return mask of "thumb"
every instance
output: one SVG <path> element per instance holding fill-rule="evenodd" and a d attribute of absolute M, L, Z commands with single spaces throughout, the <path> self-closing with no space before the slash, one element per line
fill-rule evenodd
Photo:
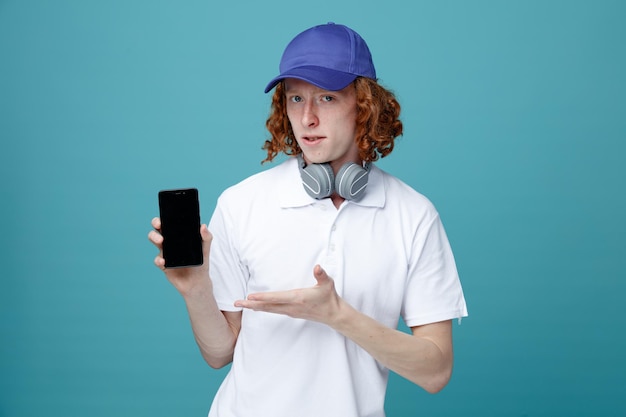
<path fill-rule="evenodd" d="M 208 257 L 210 250 L 211 243 L 213 238 L 212 234 L 209 231 L 207 225 L 203 224 L 202 224 L 200 229 L 200 233 L 202 238 L 203 244 L 203 251 L 206 259 L 206 257 Z"/>
<path fill-rule="evenodd" d="M 324 270 L 319 264 L 314 267 L 314 276 L 318 283 L 318 285 L 321 285 L 331 279 L 327 274 L 325 270 Z"/>

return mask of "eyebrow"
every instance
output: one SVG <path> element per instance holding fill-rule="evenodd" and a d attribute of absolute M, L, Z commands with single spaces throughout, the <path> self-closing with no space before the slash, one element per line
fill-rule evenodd
<path fill-rule="evenodd" d="M 347 94 L 341 90 L 334 91 L 332 90 L 326 90 L 315 86 L 316 89 L 314 90 L 313 94 L 316 95 L 325 95 L 339 97 L 344 96 Z M 288 88 L 285 84 L 284 94 L 294 94 L 298 95 L 303 93 L 297 88 Z"/>

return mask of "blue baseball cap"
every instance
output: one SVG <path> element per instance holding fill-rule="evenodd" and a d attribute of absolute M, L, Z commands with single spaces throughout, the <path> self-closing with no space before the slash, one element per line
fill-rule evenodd
<path fill-rule="evenodd" d="M 280 75 L 271 80 L 265 89 L 266 94 L 282 80 L 286 78 L 295 78 L 308 82 L 328 91 L 337 91 L 346 87 L 359 76 L 376 79 L 376 73 L 369 48 L 361 36 L 353 30 L 343 25 L 332 23 L 312 27 L 297 35 L 287 46 L 282 56 L 279 68 Z"/>

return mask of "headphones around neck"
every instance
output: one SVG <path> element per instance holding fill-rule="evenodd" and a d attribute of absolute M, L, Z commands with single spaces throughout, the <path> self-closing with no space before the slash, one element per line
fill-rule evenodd
<path fill-rule="evenodd" d="M 329 163 L 306 165 L 302 154 L 297 155 L 302 182 L 305 190 L 312 198 L 319 199 L 323 199 L 329 197 L 335 192 L 340 196 L 347 200 L 358 201 L 364 194 L 368 181 L 369 163 L 365 163 L 363 167 L 355 163 L 351 162 L 344 164 L 340 169 L 335 176 Z"/>

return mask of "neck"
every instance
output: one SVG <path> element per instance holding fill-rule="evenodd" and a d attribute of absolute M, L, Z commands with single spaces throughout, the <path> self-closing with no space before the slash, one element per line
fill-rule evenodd
<path fill-rule="evenodd" d="M 338 209 L 345 200 L 344 198 L 340 196 L 337 193 L 333 193 L 330 197 L 331 200 L 336 208 Z"/>

